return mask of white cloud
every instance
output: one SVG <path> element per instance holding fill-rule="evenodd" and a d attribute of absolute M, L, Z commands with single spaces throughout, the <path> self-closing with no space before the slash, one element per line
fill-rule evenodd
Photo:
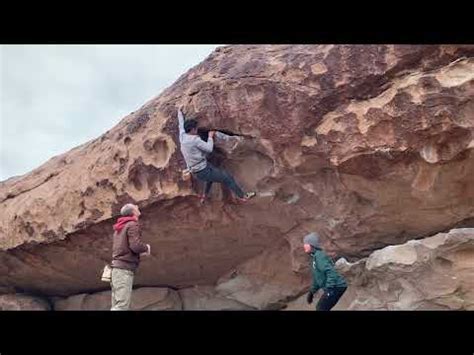
<path fill-rule="evenodd" d="M 213 45 L 4 45 L 0 47 L 0 181 L 16 175 L 27 173 L 52 157 L 98 136 L 114 126 L 125 116 L 136 109 L 170 85 L 184 72 L 204 59 L 217 46 Z"/>

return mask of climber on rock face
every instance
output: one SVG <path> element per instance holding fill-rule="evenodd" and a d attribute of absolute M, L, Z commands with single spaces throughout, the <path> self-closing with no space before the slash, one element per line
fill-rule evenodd
<path fill-rule="evenodd" d="M 255 192 L 244 192 L 235 181 L 233 177 L 227 172 L 215 167 L 207 161 L 207 155 L 213 151 L 214 143 L 214 137 L 224 139 L 228 137 L 220 132 L 210 131 L 207 142 L 201 139 L 198 133 L 198 122 L 194 119 L 187 119 L 186 121 L 181 109 L 178 110 L 179 133 L 179 139 L 181 147 L 181 151 L 184 157 L 188 170 L 201 181 L 205 182 L 205 190 L 200 200 L 202 204 L 208 196 L 213 182 L 217 182 L 225 185 L 235 194 L 240 201 L 246 201 L 255 196 Z"/>
<path fill-rule="evenodd" d="M 311 255 L 311 266 L 313 282 L 307 297 L 308 304 L 312 304 L 314 295 L 319 289 L 323 289 L 323 294 L 316 306 L 316 311 L 329 311 L 334 307 L 347 289 L 347 284 L 344 278 L 335 270 L 333 262 L 320 247 L 318 234 L 313 232 L 304 237 L 304 252 Z"/>
<path fill-rule="evenodd" d="M 146 256 L 150 255 L 150 245 L 142 242 L 140 236 L 141 235 L 138 220 L 140 213 L 138 206 L 131 204 L 127 204 L 122 207 L 120 212 L 122 216 L 113 227 L 114 231 L 113 239 L 112 272 L 111 282 L 112 294 L 112 306 L 111 310 L 128 310 L 130 306 L 134 274 L 140 263 L 140 256 Z"/>

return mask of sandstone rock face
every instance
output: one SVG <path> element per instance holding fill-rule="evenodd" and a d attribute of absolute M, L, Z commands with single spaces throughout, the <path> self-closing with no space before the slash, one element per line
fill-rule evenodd
<path fill-rule="evenodd" d="M 270 310 L 282 308 L 286 301 L 309 286 L 309 279 L 302 274 L 295 274 L 292 268 L 289 247 L 286 243 L 282 242 L 281 245 L 268 251 L 263 252 L 260 256 L 253 258 L 247 262 L 242 264 L 220 279 L 216 288 L 219 294 L 237 301 L 257 309 L 265 309 Z"/>
<path fill-rule="evenodd" d="M 300 249 L 302 235 L 315 229 L 321 233 L 323 245 L 329 252 L 352 261 L 369 255 L 373 250 L 458 227 L 474 226 L 473 141 L 474 113 L 474 46 L 325 45 L 305 46 L 232 46 L 219 48 L 204 61 L 180 77 L 173 85 L 100 137 L 52 159 L 28 174 L 0 183 L 0 287 L 59 296 L 104 290 L 99 278 L 102 267 L 110 258 L 112 225 L 123 202 L 137 202 L 141 208 L 144 240 L 152 245 L 153 257 L 144 260 L 136 279 L 137 286 L 171 286 L 176 288 L 217 284 L 218 293 L 252 307 L 273 308 L 303 293 L 309 281 L 305 258 Z M 246 205 L 230 204 L 227 192 L 214 185 L 212 201 L 201 207 L 195 197 L 199 183 L 180 180 L 184 163 L 178 146 L 176 110 L 181 104 L 187 116 L 195 116 L 206 127 L 240 135 L 229 144 L 218 146 L 211 161 L 231 171 L 245 189 L 256 189 L 259 195 Z"/>
<path fill-rule="evenodd" d="M 0 295 L 0 311 L 24 310 L 29 311 L 47 311 L 51 309 L 50 304 L 45 300 L 41 298 L 26 295 L 18 294 L 7 294 L 3 295 Z"/>
<path fill-rule="evenodd" d="M 253 308 L 241 303 L 224 297 L 219 295 L 212 286 L 200 286 L 196 287 L 180 290 L 179 292 L 183 305 L 183 310 L 190 310 L 194 311 L 203 310 L 225 310 L 229 311 L 242 310 L 253 310 Z"/>
<path fill-rule="evenodd" d="M 429 238 L 410 241 L 402 245 L 392 246 L 376 251 L 366 259 L 353 264 L 347 263 L 344 259 L 340 259 L 338 266 L 349 278 L 351 286 L 345 299 L 341 299 L 340 308 L 349 310 L 368 309 L 403 310 L 474 310 L 474 228 L 453 229 L 448 233 L 441 233 Z"/>
<path fill-rule="evenodd" d="M 145 287 L 132 290 L 132 295 L 131 310 L 182 310 L 182 305 L 179 294 L 175 291 L 167 288 L 160 288 Z M 82 310 L 93 311 L 97 310 L 106 311 L 110 310 L 111 306 L 111 294 L 110 290 L 91 294 L 80 294 L 61 299 L 55 300 L 54 305 L 54 310 L 64 311 L 71 310 Z"/>
<path fill-rule="evenodd" d="M 391 246 L 375 251 L 367 258 L 351 264 L 341 257 L 336 263 L 336 267 L 347 279 L 349 286 L 346 292 L 333 310 L 474 310 L 474 228 L 452 229 L 449 233 L 441 233 L 431 237 L 418 240 L 413 240 L 401 245 Z M 286 304 L 285 310 L 314 310 L 314 305 L 306 304 L 306 294 Z"/>

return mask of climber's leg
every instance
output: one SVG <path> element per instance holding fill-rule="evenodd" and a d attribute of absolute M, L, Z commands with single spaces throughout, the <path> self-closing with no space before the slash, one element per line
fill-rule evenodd
<path fill-rule="evenodd" d="M 216 182 L 221 183 L 228 187 L 236 195 L 240 198 L 244 199 L 246 195 L 238 185 L 230 174 L 222 170 L 218 169 L 212 165 L 208 163 L 207 167 L 201 171 L 195 174 L 201 181 L 211 182 Z"/>
<path fill-rule="evenodd" d="M 213 183 L 212 181 L 208 181 L 205 183 L 205 187 L 204 196 L 207 197 L 208 197 Z"/>
<path fill-rule="evenodd" d="M 210 191 L 213 183 L 212 181 L 206 181 L 204 186 L 204 190 L 200 197 L 200 201 L 202 205 L 209 196 Z"/>
<path fill-rule="evenodd" d="M 234 194 L 240 198 L 244 198 L 245 194 L 238 184 L 235 181 L 235 180 L 232 175 L 231 175 L 226 171 L 221 170 L 220 173 L 221 174 L 223 179 L 222 183 L 226 186 L 232 191 L 234 192 Z"/>

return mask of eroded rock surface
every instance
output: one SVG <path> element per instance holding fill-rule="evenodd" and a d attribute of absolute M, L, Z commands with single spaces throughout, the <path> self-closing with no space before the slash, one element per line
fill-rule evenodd
<path fill-rule="evenodd" d="M 441 233 L 431 237 L 418 240 L 413 240 L 401 245 L 389 246 L 374 252 L 367 258 L 351 263 L 342 258 L 337 261 L 336 266 L 341 273 L 347 278 L 349 286 L 346 292 L 334 309 L 339 310 L 474 310 L 474 229 L 470 228 L 452 229 L 447 233 Z M 306 304 L 306 294 L 287 305 L 286 310 L 312 310 L 315 306 Z"/>
<path fill-rule="evenodd" d="M 5 294 L 0 296 L 0 311 L 14 311 L 18 310 L 35 311 L 46 311 L 51 310 L 51 306 L 49 302 L 45 299 L 38 297 L 28 295 L 18 294 Z"/>
<path fill-rule="evenodd" d="M 190 310 L 194 311 L 205 310 L 227 310 L 231 311 L 242 310 L 251 310 L 255 309 L 251 307 L 231 299 L 226 298 L 218 294 L 213 286 L 199 286 L 185 289 L 179 291 L 180 296 L 183 303 L 183 310 Z"/>
<path fill-rule="evenodd" d="M 143 287 L 143 288 L 134 289 L 132 293 L 132 298 L 130 308 L 132 310 L 182 310 L 182 303 L 179 294 L 174 290 L 166 288 Z M 80 294 L 61 299 L 54 300 L 54 310 L 62 311 L 71 310 L 103 311 L 110 310 L 111 306 L 111 294 L 110 290 L 91 294 Z"/>
<path fill-rule="evenodd" d="M 144 240 L 152 245 L 153 256 L 143 262 L 135 280 L 138 287 L 169 286 L 177 288 L 216 284 L 219 292 L 251 307 L 264 308 L 278 307 L 288 299 L 303 294 L 309 278 L 300 244 L 303 234 L 313 229 L 321 232 L 323 245 L 329 252 L 352 261 L 368 256 L 373 250 L 446 231 L 455 226 L 474 226 L 474 139 L 474 46 L 340 45 L 291 45 L 247 46 L 243 45 L 219 48 L 200 64 L 183 75 L 170 87 L 100 137 L 52 159 L 30 173 L 0 183 L 0 287 L 64 297 L 80 293 L 104 291 L 104 285 L 99 279 L 102 267 L 110 258 L 112 224 L 124 202 L 137 202 L 141 208 Z M 178 148 L 176 110 L 181 104 L 187 116 L 195 116 L 205 127 L 241 135 L 233 144 L 220 146 L 211 160 L 228 169 L 245 188 L 258 190 L 259 196 L 245 205 L 230 204 L 227 192 L 214 185 L 212 201 L 201 208 L 195 195 L 199 184 L 180 180 L 184 162 Z M 228 277 L 236 269 L 237 277 Z"/>
<path fill-rule="evenodd" d="M 366 260 L 362 260 L 354 264 L 346 263 L 342 258 L 339 266 L 349 277 L 351 281 L 351 289 L 345 300 L 341 300 L 340 307 L 348 310 L 369 309 L 402 310 L 474 310 L 474 229 L 470 228 L 452 230 L 448 233 L 441 233 L 429 238 L 410 241 L 402 245 L 390 246 L 372 253 Z"/>

